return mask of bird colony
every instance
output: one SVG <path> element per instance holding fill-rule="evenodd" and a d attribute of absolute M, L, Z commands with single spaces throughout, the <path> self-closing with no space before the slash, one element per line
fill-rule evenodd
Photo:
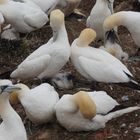
<path fill-rule="evenodd" d="M 22 120 L 16 111 L 16 106 L 12 107 L 11 105 L 15 105 L 20 103 L 23 107 L 27 118 L 29 122 L 38 125 L 58 122 L 61 126 L 69 132 L 73 131 L 77 132 L 82 131 L 97 131 L 106 127 L 106 123 L 112 119 L 119 117 L 123 115 L 140 109 L 140 105 L 127 106 L 120 108 L 121 104 L 116 100 L 111 97 L 108 93 L 101 88 L 100 91 L 90 90 L 77 90 L 76 92 L 68 92 L 61 96 L 57 89 L 65 89 L 66 91 L 70 91 L 71 88 L 75 89 L 74 76 L 71 72 L 62 71 L 63 67 L 69 62 L 81 76 L 85 81 L 89 81 L 91 85 L 95 86 L 100 83 L 113 84 L 121 86 L 125 86 L 140 93 L 140 85 L 138 81 L 136 81 L 131 70 L 126 66 L 124 62 L 129 61 L 129 54 L 125 52 L 117 31 L 119 26 L 121 25 L 126 27 L 130 33 L 137 47 L 135 51 L 135 57 L 139 57 L 140 39 L 140 29 L 138 28 L 140 23 L 140 13 L 132 11 L 120 11 L 115 13 L 113 9 L 114 0 L 97 0 L 88 17 L 76 9 L 83 0 L 0 0 L 0 26 L 1 38 L 8 40 L 17 40 L 22 38 L 21 34 L 26 34 L 39 29 L 46 25 L 51 28 L 53 35 L 47 42 L 39 47 L 26 57 L 10 74 L 8 79 L 0 79 L 0 114 L 2 121 L 0 125 L 0 140 L 27 140 L 27 131 Z M 76 37 L 70 45 L 65 21 L 71 18 L 72 14 L 79 23 L 84 18 L 86 18 L 85 29 L 81 30 L 81 33 Z M 39 84 L 33 87 L 26 86 L 26 80 L 29 84 L 31 80 L 37 80 Z M 99 42 L 103 44 L 97 48 L 92 45 L 95 42 Z"/>

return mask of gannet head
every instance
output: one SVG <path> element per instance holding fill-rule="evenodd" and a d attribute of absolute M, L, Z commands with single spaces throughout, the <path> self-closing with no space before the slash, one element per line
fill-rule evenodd
<path fill-rule="evenodd" d="M 16 86 L 12 85 L 3 85 L 1 86 L 0 87 L 0 97 L 7 98 L 8 98 L 11 93 L 12 95 L 12 91 L 13 92 L 20 90 L 20 88 Z"/>
<path fill-rule="evenodd" d="M 73 95 L 74 99 L 75 102 L 79 109 L 81 113 L 84 117 L 84 118 L 89 119 L 91 119 L 96 116 L 96 106 L 94 102 L 90 97 L 87 92 L 83 91 L 81 91 L 77 92 L 77 93 Z"/>
<path fill-rule="evenodd" d="M 122 13 L 121 15 L 122 12 L 118 12 L 118 13 L 113 14 L 105 19 L 103 25 L 103 27 L 105 31 L 109 31 L 113 28 L 117 26 L 121 25 L 124 17 Z"/>
<path fill-rule="evenodd" d="M 96 36 L 96 32 L 92 29 L 91 28 L 87 28 L 85 29 L 81 32 L 77 42 L 77 45 L 80 47 L 84 46 L 88 46 L 91 42 L 95 40 Z"/>
<path fill-rule="evenodd" d="M 62 12 L 58 9 L 54 10 L 53 10 L 50 15 L 50 26 L 51 26 L 53 30 L 57 31 L 64 23 L 64 13 Z"/>
<path fill-rule="evenodd" d="M 29 91 L 29 87 L 24 84 L 20 83 L 15 85 L 15 86 L 21 89 L 17 91 L 13 91 L 10 95 L 10 100 L 11 104 L 15 104 L 19 103 L 19 101 L 18 97 L 22 95 L 23 94 L 25 93 L 23 92 Z"/>

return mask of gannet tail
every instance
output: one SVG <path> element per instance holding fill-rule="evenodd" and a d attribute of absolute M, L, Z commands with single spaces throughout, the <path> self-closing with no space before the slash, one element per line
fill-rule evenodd
<path fill-rule="evenodd" d="M 129 107 L 125 109 L 120 110 L 118 111 L 112 112 L 104 116 L 105 118 L 106 123 L 107 122 L 114 118 L 116 118 L 122 116 L 124 114 L 132 112 L 136 110 L 139 110 L 140 108 L 139 106 L 135 106 L 133 107 Z"/>

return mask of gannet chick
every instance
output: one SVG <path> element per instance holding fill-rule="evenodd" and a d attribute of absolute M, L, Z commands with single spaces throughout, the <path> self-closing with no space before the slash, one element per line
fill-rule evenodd
<path fill-rule="evenodd" d="M 19 32 L 17 32 L 14 28 L 10 28 L 5 30 L 1 33 L 1 37 L 2 39 L 13 40 L 20 40 L 20 37 Z"/>
<path fill-rule="evenodd" d="M 44 83 L 32 89 L 28 89 L 30 88 L 23 84 L 18 84 L 15 86 L 21 88 L 21 90 L 12 93 L 17 94 L 18 98 L 20 101 L 25 110 L 26 114 L 29 119 L 30 120 L 34 123 L 40 124 L 43 123 L 49 122 L 53 119 L 54 115 L 54 107 L 57 102 L 58 102 L 59 98 L 58 94 L 52 86 L 46 83 Z M 11 95 L 12 97 L 12 94 Z M 14 96 L 15 98 L 15 95 Z"/>
<path fill-rule="evenodd" d="M 42 27 L 44 25 L 48 22 L 48 17 L 38 6 L 34 4 L 36 6 L 32 6 L 32 7 L 25 2 L 17 2 L 10 0 L 2 0 L 0 4 L 0 12 L 1 10 L 0 17 L 0 24 L 6 22 L 12 25 L 13 28 L 17 31 L 23 33 L 27 33 Z M 3 20 L 1 19 L 2 17 L 3 19 Z M 32 4 L 33 5 L 33 1 Z"/>
<path fill-rule="evenodd" d="M 11 77 L 16 79 L 23 80 L 37 77 L 40 79 L 53 77 L 56 73 L 58 73 L 61 68 L 66 64 L 69 59 L 70 55 L 70 45 L 68 39 L 67 33 L 65 27 L 64 18 L 64 14 L 59 10 L 55 10 L 51 12 L 50 17 L 50 25 L 52 28 L 53 32 L 53 36 L 48 42 L 48 43 L 43 45 L 36 50 L 25 59 L 18 67 L 13 73 L 12 71 Z"/>
<path fill-rule="evenodd" d="M 97 34 L 97 38 L 95 39 L 99 40 L 103 40 L 104 38 L 104 34 L 103 23 L 106 18 L 107 17 L 111 15 L 112 12 L 113 14 L 113 6 L 114 0 L 96 0 L 96 2 L 94 6 L 91 11 L 90 16 L 88 18 L 86 23 L 87 27 L 91 28 L 95 30 Z"/>
<path fill-rule="evenodd" d="M 100 49 L 102 49 L 108 52 L 120 60 L 128 60 L 128 54 L 122 50 L 121 46 L 120 45 L 120 41 L 118 37 L 116 31 L 115 33 L 114 29 L 111 30 L 107 32 L 106 31 L 105 37 L 105 41 L 104 46 L 101 46 Z"/>
<path fill-rule="evenodd" d="M 10 86 L 6 85 L 4 86 L 0 86 L 0 115 L 3 121 L 2 122 L 0 125 L 0 140 L 27 140 L 27 136 L 26 131 L 23 124 L 21 119 L 14 109 L 12 107 L 9 102 L 9 96 L 11 93 L 11 92 L 19 90 L 19 88 L 15 86 Z"/>
<path fill-rule="evenodd" d="M 74 12 L 74 11 L 79 5 L 81 1 L 82 0 L 59 0 L 58 4 L 57 4 L 56 8 L 61 9 L 65 14 L 65 16 L 68 16 Z"/>
<path fill-rule="evenodd" d="M 127 11 L 122 11 L 117 13 L 116 13 L 112 15 L 105 19 L 103 26 L 106 31 L 108 31 L 113 28 L 113 27 L 122 25 L 126 27 L 129 31 L 131 33 L 132 37 L 134 40 L 136 45 L 140 48 L 140 31 L 139 27 L 140 21 L 140 14 L 139 12 Z"/>
<path fill-rule="evenodd" d="M 62 97 L 56 105 L 55 109 L 56 111 L 56 116 L 59 123 L 69 131 L 88 131 L 92 130 L 95 131 L 99 129 L 104 128 L 106 123 L 112 119 L 120 116 L 126 113 L 127 113 L 140 109 L 140 107 L 137 106 L 133 107 L 129 107 L 125 109 L 119 110 L 114 112 L 108 113 L 110 111 L 116 106 L 119 104 L 112 98 L 104 92 L 102 91 L 96 92 L 89 92 L 79 91 L 79 92 L 73 95 L 71 95 L 67 94 L 62 96 Z"/>
<path fill-rule="evenodd" d="M 73 78 L 73 77 L 71 73 L 67 72 L 60 72 L 62 73 L 58 73 L 51 79 L 51 83 L 56 87 L 60 89 L 69 89 L 73 88 L 73 80 L 72 82 Z"/>
<path fill-rule="evenodd" d="M 83 30 L 80 35 L 79 38 L 75 39 L 71 46 L 71 60 L 77 71 L 82 75 L 89 80 L 94 81 L 108 83 L 127 83 L 129 87 L 130 82 L 137 89 L 138 89 L 139 91 L 140 87 L 137 82 L 133 81 L 132 79 L 133 75 L 131 73 L 123 63 L 113 56 L 107 52 L 103 50 L 96 48 L 90 47 L 89 44 L 94 40 L 96 36 L 96 32 L 94 30 L 90 29 L 86 28 L 88 29 Z"/>

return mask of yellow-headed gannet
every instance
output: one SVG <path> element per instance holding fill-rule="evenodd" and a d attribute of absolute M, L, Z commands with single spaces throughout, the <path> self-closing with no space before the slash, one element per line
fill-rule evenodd
<path fill-rule="evenodd" d="M 137 82 L 133 81 L 132 79 L 133 75 L 131 73 L 123 63 L 119 60 L 107 52 L 101 49 L 90 47 L 89 44 L 94 40 L 96 36 L 96 32 L 93 30 L 89 28 L 88 28 L 84 30 L 83 30 L 80 35 L 79 38 L 75 39 L 71 46 L 71 59 L 77 71 L 86 78 L 92 81 L 102 82 L 107 83 L 127 83 L 128 85 L 129 86 L 134 85 L 132 86 L 136 88 L 134 89 L 140 90 L 140 87 Z"/>
<path fill-rule="evenodd" d="M 92 130 L 95 131 L 99 129 L 104 128 L 106 123 L 112 119 L 120 116 L 126 113 L 127 113 L 140 109 L 140 107 L 137 106 L 133 107 L 129 107 L 125 109 L 122 109 L 117 111 L 111 112 L 114 107 L 118 105 L 119 105 L 116 101 L 105 92 L 104 91 L 94 92 L 89 92 L 79 91 L 79 92 L 73 95 L 71 95 L 67 94 L 62 96 L 62 97 L 56 105 L 55 108 L 56 112 L 56 116 L 59 123 L 69 131 L 88 131 Z"/>
<path fill-rule="evenodd" d="M 58 102 L 59 98 L 58 94 L 55 90 L 54 87 L 46 83 L 44 83 L 32 89 L 29 89 L 29 87 L 23 84 L 20 84 L 20 83 L 14 86 L 18 87 L 22 89 L 18 91 L 12 93 L 11 96 L 11 98 L 14 93 L 14 98 L 17 98 L 16 97 L 15 95 L 17 95 L 17 96 L 25 110 L 27 117 L 33 122 L 38 124 L 47 122 L 51 121 L 54 117 L 55 110 L 54 109 L 56 103 Z M 15 101 L 17 99 L 13 100 Z"/>
<path fill-rule="evenodd" d="M 3 121 L 2 122 L 0 125 L 0 140 L 27 140 L 27 136 L 26 131 L 22 122 L 21 118 L 19 116 L 12 107 L 9 102 L 9 95 L 14 91 L 16 91 L 20 89 L 21 88 L 19 88 L 15 86 L 11 86 L 5 85 L 6 86 L 2 85 L 4 86 L 0 86 L 0 115 Z"/>
<path fill-rule="evenodd" d="M 52 28 L 53 32 L 53 36 L 48 42 L 48 43 L 43 45 L 36 50 L 25 59 L 17 68 L 13 73 L 12 71 L 11 77 L 17 79 L 21 80 L 33 78 L 37 77 L 40 79 L 53 77 L 56 73 L 58 73 L 61 68 L 66 64 L 69 59 L 70 55 L 70 45 L 68 39 L 67 32 L 65 28 L 64 15 L 60 10 L 55 10 L 51 12 L 50 17 L 50 25 Z"/>

